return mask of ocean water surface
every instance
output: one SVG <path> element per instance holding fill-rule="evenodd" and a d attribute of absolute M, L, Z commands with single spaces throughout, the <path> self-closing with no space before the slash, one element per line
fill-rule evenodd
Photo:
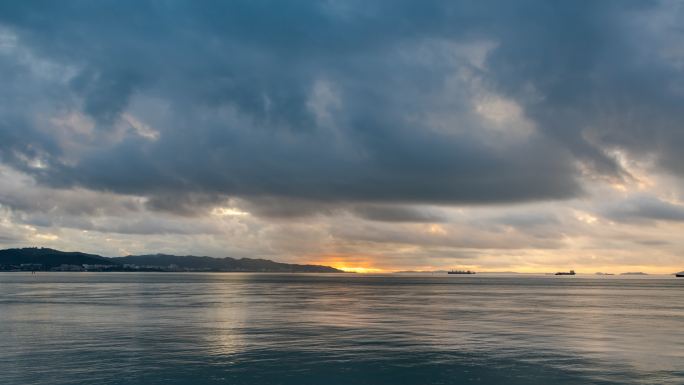
<path fill-rule="evenodd" d="M 465 276 L 427 275 L 399 276 L 277 274 L 123 273 L 0 273 L 0 384 L 492 384 L 684 384 L 684 279 L 665 277 L 485 275 Z"/>

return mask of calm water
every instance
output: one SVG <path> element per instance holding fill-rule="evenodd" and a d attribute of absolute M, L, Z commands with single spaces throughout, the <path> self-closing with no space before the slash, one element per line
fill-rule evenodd
<path fill-rule="evenodd" d="M 684 384 L 684 278 L 510 276 L 396 276 L 126 273 L 0 273 L 0 384 L 447 384 Z"/>

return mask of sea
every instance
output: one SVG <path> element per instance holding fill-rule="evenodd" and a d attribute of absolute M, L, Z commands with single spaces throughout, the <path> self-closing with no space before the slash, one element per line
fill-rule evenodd
<path fill-rule="evenodd" d="M 0 385 L 115 384 L 293 384 L 302 385 L 373 384 L 684 384 L 684 280 L 669 276 L 574 276 L 483 274 L 469 275 L 424 274 L 408 275 L 194 273 L 15 273 L 0 273 Z"/>

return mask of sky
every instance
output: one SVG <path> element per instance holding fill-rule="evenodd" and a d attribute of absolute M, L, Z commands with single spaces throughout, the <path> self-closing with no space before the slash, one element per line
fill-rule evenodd
<path fill-rule="evenodd" d="M 114 256 L 148 253 L 265 258 L 286 262 L 318 263 L 361 272 L 466 268 L 482 271 L 550 272 L 559 270 L 670 273 L 684 268 L 684 3 L 677 1 L 497 1 L 409 0 L 46 1 L 0 1 L 0 247 L 42 246 Z"/>

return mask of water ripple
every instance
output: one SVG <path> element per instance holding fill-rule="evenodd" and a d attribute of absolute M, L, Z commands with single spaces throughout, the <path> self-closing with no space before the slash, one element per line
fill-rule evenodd
<path fill-rule="evenodd" d="M 54 273 L 33 275 L 3 272 L 0 276 L 0 384 L 397 384 L 684 384 L 684 280 L 665 278 L 574 277 L 570 279 L 542 276 L 483 276 L 472 277 L 240 274 L 106 274 Z"/>

